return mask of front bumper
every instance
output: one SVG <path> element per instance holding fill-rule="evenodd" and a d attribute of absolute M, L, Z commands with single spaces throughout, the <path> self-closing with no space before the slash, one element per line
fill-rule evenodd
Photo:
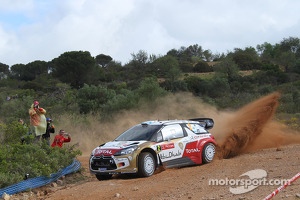
<path fill-rule="evenodd" d="M 90 159 L 89 164 L 90 172 L 94 174 L 116 174 L 133 173 L 137 173 L 137 167 L 135 163 L 135 159 L 134 161 L 131 156 L 126 157 L 124 156 L 104 156 L 100 155 L 102 156 L 91 156 Z"/>

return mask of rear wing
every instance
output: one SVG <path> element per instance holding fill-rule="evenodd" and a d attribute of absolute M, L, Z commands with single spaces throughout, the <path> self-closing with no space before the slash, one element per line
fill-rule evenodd
<path fill-rule="evenodd" d="M 206 129 L 210 129 L 213 128 L 214 124 L 214 123 L 213 119 L 209 118 L 192 118 L 194 119 L 190 119 L 188 120 L 194 121 L 198 121 L 201 125 L 202 126 Z"/>

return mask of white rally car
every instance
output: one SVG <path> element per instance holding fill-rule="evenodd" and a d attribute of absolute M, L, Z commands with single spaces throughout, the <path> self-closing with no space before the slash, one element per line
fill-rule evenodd
<path fill-rule="evenodd" d="M 114 140 L 103 144 L 97 147 L 92 151 L 89 163 L 90 172 L 96 175 L 98 180 L 103 180 L 111 178 L 113 174 L 118 174 L 135 173 L 143 177 L 151 176 L 159 166 L 164 166 L 165 168 L 178 167 L 208 163 L 214 159 L 216 142 L 213 136 L 207 131 L 214 126 L 214 121 L 210 118 L 195 118 L 197 119 L 181 120 L 151 121 L 147 121 L 132 127 L 124 132 Z"/>

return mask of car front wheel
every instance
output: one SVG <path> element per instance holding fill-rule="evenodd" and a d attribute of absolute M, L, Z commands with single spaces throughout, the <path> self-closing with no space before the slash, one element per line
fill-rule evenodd
<path fill-rule="evenodd" d="M 215 154 L 215 145 L 212 143 L 207 143 L 204 147 L 202 153 L 202 159 L 203 163 L 208 163 L 212 162 L 213 159 Z"/>
<path fill-rule="evenodd" d="M 148 177 L 154 174 L 155 169 L 156 167 L 155 160 L 152 154 L 148 152 L 142 152 L 139 157 L 138 162 L 138 172 L 139 176 L 144 177 Z"/>

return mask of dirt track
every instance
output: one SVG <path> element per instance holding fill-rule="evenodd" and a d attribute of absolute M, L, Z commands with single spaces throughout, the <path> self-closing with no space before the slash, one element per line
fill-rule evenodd
<path fill-rule="evenodd" d="M 235 199 L 239 200 L 246 199 L 262 199 L 272 192 L 281 185 L 260 185 L 255 189 L 246 193 L 238 194 L 231 193 L 229 188 L 239 187 L 235 185 L 209 185 L 209 179 L 229 180 L 248 179 L 249 177 L 241 175 L 251 170 L 261 169 L 267 172 L 267 181 L 272 180 L 278 181 L 291 178 L 300 172 L 300 134 L 287 128 L 287 127 L 272 119 L 279 103 L 280 93 L 272 93 L 245 106 L 234 112 L 220 112 L 186 95 L 180 95 L 165 99 L 159 105 L 153 112 L 147 112 L 147 116 L 138 115 L 146 112 L 124 113 L 118 121 L 118 126 L 111 124 L 103 124 L 96 126 L 94 135 L 90 132 L 86 140 L 81 140 L 82 134 L 74 132 L 74 141 L 80 141 L 80 146 L 86 156 L 79 157 L 84 169 L 84 175 L 88 177 L 88 181 L 75 184 L 68 184 L 59 187 L 47 189 L 47 194 L 39 196 L 38 199 L 56 200 L 87 199 L 91 200 L 98 199 L 154 199 Z M 215 127 L 211 130 L 218 144 L 217 155 L 212 163 L 204 165 L 177 169 L 170 169 L 162 171 L 148 178 L 141 178 L 121 176 L 105 181 L 99 181 L 88 173 L 88 163 L 90 148 L 100 144 L 99 138 L 110 140 L 117 135 L 97 135 L 102 132 L 113 132 L 120 133 L 120 130 L 111 131 L 118 128 L 122 128 L 122 124 L 130 127 L 144 119 L 152 119 L 163 113 L 169 115 L 160 117 L 166 119 L 173 116 L 180 116 L 184 119 L 196 116 L 209 116 L 215 120 Z M 300 199 L 300 177 L 295 183 L 276 195 L 273 199 Z M 176 109 L 169 109 L 172 104 Z M 162 112 L 165 108 L 169 108 L 166 112 Z M 43 193 L 42 188 L 39 193 Z"/>
<path fill-rule="evenodd" d="M 279 103 L 280 93 L 272 93 L 245 106 L 234 113 L 216 113 L 214 119 L 216 119 L 216 125 L 212 131 L 219 145 L 217 150 L 218 156 L 212 163 L 204 165 L 177 169 L 169 169 L 156 174 L 148 178 L 140 178 L 124 176 L 120 176 L 107 181 L 99 181 L 92 177 L 89 182 L 80 185 L 76 185 L 56 192 L 48 196 L 47 199 L 59 200 L 76 199 L 168 199 L 262 199 L 281 185 L 260 185 L 255 189 L 246 193 L 238 194 L 234 194 L 230 192 L 229 188 L 239 186 L 221 185 L 209 185 L 209 179 L 230 180 L 235 180 L 240 178 L 249 179 L 249 177 L 239 177 L 243 174 L 251 170 L 260 169 L 267 171 L 267 180 L 275 179 L 278 181 L 291 178 L 300 172 L 300 138 L 299 134 L 292 134 L 288 129 L 272 119 Z M 300 198 L 300 180 L 299 180 L 276 196 L 274 199 L 293 199 Z M 88 169 L 88 156 L 79 158 L 85 168 Z M 217 159 L 229 157 L 233 157 L 229 159 Z M 298 143 L 298 145 L 290 145 L 293 143 Z M 278 147 L 285 144 L 287 146 Z"/>
<path fill-rule="evenodd" d="M 267 171 L 267 180 L 276 179 L 289 179 L 300 172 L 300 145 L 288 145 L 279 149 L 275 148 L 260 150 L 256 152 L 243 154 L 233 158 L 229 159 L 216 160 L 209 164 L 178 169 L 168 169 L 158 173 L 151 177 L 145 178 L 138 178 L 125 176 L 121 177 L 116 177 L 110 180 L 104 181 L 99 181 L 95 178 L 91 176 L 90 181 L 79 185 L 69 185 L 47 195 L 45 199 L 58 200 L 88 199 L 92 200 L 101 199 L 158 199 L 262 199 L 274 190 L 280 185 L 266 186 L 262 185 L 251 191 L 243 194 L 234 195 L 229 190 L 230 185 L 220 186 L 215 186 L 209 185 L 209 179 L 238 179 L 240 175 L 248 171 L 258 169 L 262 169 Z M 300 178 L 298 180 L 274 197 L 273 199 L 300 199 L 296 195 L 300 196 Z M 79 158 L 84 168 L 88 168 L 88 156 L 84 156 Z M 248 177 L 243 178 L 248 179 Z"/>

